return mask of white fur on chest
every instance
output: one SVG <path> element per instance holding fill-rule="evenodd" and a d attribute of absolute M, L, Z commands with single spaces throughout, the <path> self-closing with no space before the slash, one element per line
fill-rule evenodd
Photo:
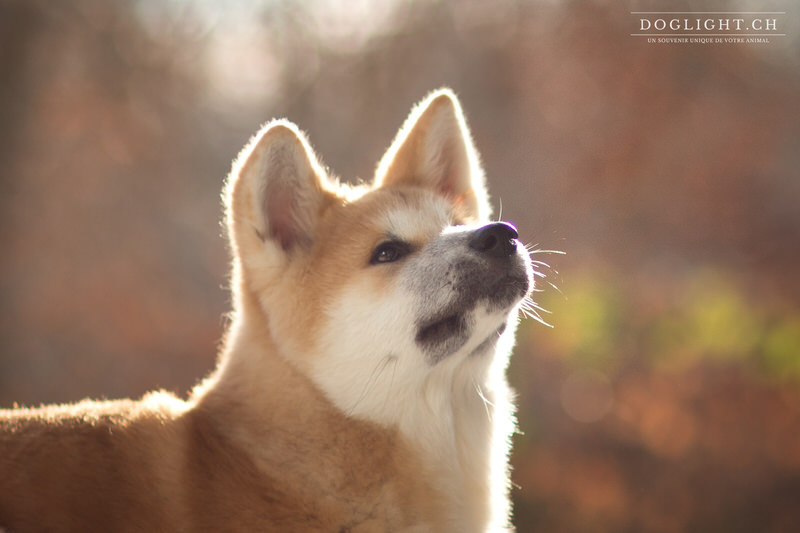
<path fill-rule="evenodd" d="M 380 294 L 367 287 L 349 287 L 329 310 L 328 325 L 318 346 L 321 356 L 314 361 L 313 378 L 326 395 L 347 415 L 398 428 L 419 452 L 435 479 L 434 483 L 449 502 L 453 531 L 502 531 L 507 515 L 506 467 L 509 437 L 514 428 L 513 410 L 504 373 L 513 337 L 513 323 L 499 338 L 493 353 L 472 353 L 506 316 L 480 316 L 472 338 L 458 353 L 432 366 L 425 362 L 414 342 L 414 299 L 402 290 Z M 494 524 L 487 530 L 482 524 Z"/>

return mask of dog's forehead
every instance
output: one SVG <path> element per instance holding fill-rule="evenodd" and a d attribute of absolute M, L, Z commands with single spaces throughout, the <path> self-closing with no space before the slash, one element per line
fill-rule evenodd
<path fill-rule="evenodd" d="M 451 217 L 449 204 L 442 198 L 427 195 L 416 198 L 411 201 L 402 202 L 387 206 L 382 216 L 385 233 L 410 241 L 427 239 L 439 233 L 445 228 L 451 225 Z"/>

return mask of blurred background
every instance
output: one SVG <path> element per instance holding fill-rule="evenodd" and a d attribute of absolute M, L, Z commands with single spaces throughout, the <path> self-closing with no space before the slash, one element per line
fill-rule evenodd
<path fill-rule="evenodd" d="M 345 179 L 367 178 L 413 104 L 434 88 L 450 85 L 460 97 L 486 168 L 496 212 L 516 223 L 525 242 L 567 254 L 541 253 L 538 299 L 550 328 L 530 319 L 522 324 L 509 378 L 518 391 L 520 426 L 513 453 L 515 520 L 520 532 L 790 532 L 800 528 L 800 32 L 797 5 L 789 0 L 739 2 L 492 1 L 245 0 L 219 1 L 0 0 L 0 407 L 134 395 L 159 387 L 184 394 L 213 367 L 229 304 L 226 286 L 228 256 L 220 225 L 219 191 L 233 157 L 264 120 L 286 116 L 304 128 L 324 162 Z M 631 11 L 786 11 L 776 18 L 784 35 L 760 44 L 658 44 L 630 35 L 640 28 Z"/>

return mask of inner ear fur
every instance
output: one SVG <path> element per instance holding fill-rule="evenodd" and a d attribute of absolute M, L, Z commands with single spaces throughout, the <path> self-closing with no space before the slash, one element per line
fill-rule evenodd
<path fill-rule="evenodd" d="M 457 97 L 448 89 L 441 89 L 431 94 L 413 109 L 406 121 L 377 167 L 374 183 L 374 187 L 387 187 L 410 186 L 426 188 L 446 197 L 469 216 L 478 220 L 487 220 L 491 213 L 483 170 Z"/>
<path fill-rule="evenodd" d="M 293 123 L 283 120 L 278 120 L 265 125 L 251 140 L 238 157 L 229 176 L 226 199 L 228 225 L 234 244 L 244 244 L 240 240 L 256 238 L 262 242 L 271 241 L 285 251 L 301 248 L 308 249 L 314 241 L 318 218 L 326 200 L 332 196 L 326 174 L 302 132 Z"/>

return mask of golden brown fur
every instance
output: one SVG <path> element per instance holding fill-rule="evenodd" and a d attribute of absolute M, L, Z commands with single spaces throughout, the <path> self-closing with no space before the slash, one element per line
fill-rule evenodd
<path fill-rule="evenodd" d="M 464 350 L 440 363 L 427 360 L 417 351 L 413 332 L 422 326 L 407 285 L 397 281 L 403 263 L 374 266 L 370 255 L 397 230 L 410 250 L 421 250 L 453 225 L 485 220 L 489 210 L 480 167 L 455 97 L 443 90 L 416 109 L 380 165 L 372 188 L 350 189 L 327 177 L 303 136 L 291 123 L 269 123 L 247 146 L 234 165 L 225 192 L 227 223 L 233 256 L 233 317 L 217 369 L 184 401 L 159 391 L 139 400 L 87 401 L 70 405 L 0 411 L 0 529 L 10 533 L 111 531 L 128 532 L 178 531 L 403 532 L 481 531 L 506 529 L 508 512 L 506 456 L 514 416 L 503 374 L 516 312 L 510 299 L 502 310 L 483 311 L 481 327 Z M 519 278 L 528 266 L 518 248 L 505 261 L 516 273 L 517 292 L 526 290 Z M 402 387 L 409 401 L 369 396 L 384 387 Z M 506 355 L 493 358 L 480 347 L 501 344 Z M 390 317 L 366 327 L 356 317 Z M 392 353 L 398 345 L 409 346 L 403 354 Z M 420 271 L 446 271 L 433 265 Z"/>
<path fill-rule="evenodd" d="M 0 439 L 0 523 L 11 532 L 148 531 L 387 531 L 410 526 L 424 517 L 435 521 L 436 499 L 420 480 L 421 468 L 397 436 L 369 424 L 346 419 L 284 363 L 276 365 L 274 377 L 294 386 L 295 395 L 275 401 L 288 408 L 260 414 L 243 402 L 213 394 L 193 408 L 165 394 L 151 394 L 141 401 L 85 402 L 71 406 L 58 406 L 2 412 Z M 262 448 L 257 458 L 247 452 L 251 445 Z M 414 509 L 416 514 L 404 517 L 397 509 Z"/>

